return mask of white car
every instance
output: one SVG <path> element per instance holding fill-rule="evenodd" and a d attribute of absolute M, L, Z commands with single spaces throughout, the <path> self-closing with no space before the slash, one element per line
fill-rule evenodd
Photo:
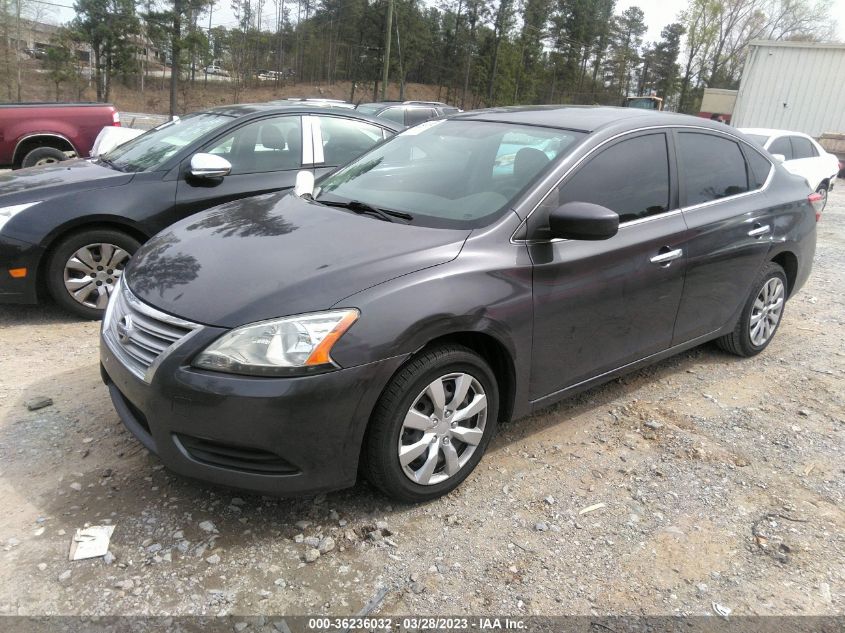
<path fill-rule="evenodd" d="M 828 193 L 833 187 L 840 169 L 839 161 L 837 157 L 827 152 L 811 137 L 803 133 L 782 130 L 759 128 L 739 128 L 745 135 L 762 146 L 777 159 L 781 161 L 786 169 L 793 174 L 804 177 L 812 188 L 824 197 L 823 205 L 826 202 Z"/>

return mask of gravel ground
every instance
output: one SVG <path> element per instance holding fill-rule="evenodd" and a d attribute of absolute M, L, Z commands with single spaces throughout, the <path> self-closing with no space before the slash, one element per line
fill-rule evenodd
<path fill-rule="evenodd" d="M 448 498 L 416 507 L 394 506 L 363 483 L 348 491 L 294 500 L 263 498 L 192 482 L 170 474 L 122 428 L 98 376 L 97 324 L 73 320 L 52 307 L 0 307 L 0 614 L 355 614 L 382 586 L 389 590 L 377 614 L 710 614 L 723 607 L 735 614 L 845 614 L 845 345 L 845 313 L 841 277 L 845 261 L 845 188 L 834 193 L 821 223 L 815 270 L 807 287 L 789 303 L 777 339 L 761 357 L 742 361 L 707 345 L 623 378 L 503 428 L 474 475 Z M 75 528 L 110 523 L 115 526 L 108 557 L 69 563 L 68 550 Z M 30 413 L 24 403 L 38 397 L 51 397 L 53 405 Z"/>

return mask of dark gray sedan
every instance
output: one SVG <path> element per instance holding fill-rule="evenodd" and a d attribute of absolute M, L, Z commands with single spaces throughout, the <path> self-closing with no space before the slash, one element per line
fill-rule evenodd
<path fill-rule="evenodd" d="M 473 112 L 411 128 L 316 183 L 301 174 L 295 194 L 277 193 L 233 202 L 178 223 L 143 246 L 130 265 L 102 326 L 102 375 L 124 424 L 173 471 L 212 482 L 277 494 L 296 494 L 351 486 L 360 472 L 389 496 L 410 502 L 440 497 L 460 484 L 478 464 L 499 423 L 524 416 L 574 393 L 710 340 L 739 356 L 754 356 L 770 345 L 788 301 L 808 279 L 815 248 L 818 196 L 735 130 L 697 118 L 631 109 L 536 107 Z"/>

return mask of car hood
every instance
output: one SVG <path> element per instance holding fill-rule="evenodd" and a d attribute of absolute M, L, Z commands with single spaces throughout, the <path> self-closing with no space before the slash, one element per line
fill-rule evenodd
<path fill-rule="evenodd" d="M 167 313 L 202 324 L 230 327 L 277 317 L 327 309 L 350 295 L 390 279 L 449 261 L 457 257 L 470 231 L 426 228 L 359 215 L 280 192 L 232 202 L 181 221 L 150 240 L 134 256 L 124 278 L 132 292 L 142 300 Z"/>
<path fill-rule="evenodd" d="M 120 172 L 83 159 L 75 159 L 52 164 L 8 172 L 0 174 L 0 205 L 4 206 L 37 200 L 42 200 L 57 195 L 125 184 L 133 178 L 134 174 Z"/>

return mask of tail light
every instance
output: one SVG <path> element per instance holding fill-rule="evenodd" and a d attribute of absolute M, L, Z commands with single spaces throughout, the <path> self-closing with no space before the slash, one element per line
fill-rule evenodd
<path fill-rule="evenodd" d="M 117 127 L 121 126 L 119 111 L 114 111 L 113 114 L 113 126 L 117 126 Z"/>
<path fill-rule="evenodd" d="M 815 212 L 816 221 L 819 222 L 821 215 L 824 205 L 825 197 L 821 194 L 817 192 L 814 192 L 808 195 L 808 200 L 810 204 L 813 208 Z"/>

